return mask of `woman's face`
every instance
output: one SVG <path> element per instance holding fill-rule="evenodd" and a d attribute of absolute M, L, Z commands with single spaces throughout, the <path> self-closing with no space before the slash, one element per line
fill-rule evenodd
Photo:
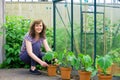
<path fill-rule="evenodd" d="M 35 33 L 39 34 L 40 33 L 41 33 L 43 29 L 43 25 L 42 22 L 39 24 L 35 24 Z"/>

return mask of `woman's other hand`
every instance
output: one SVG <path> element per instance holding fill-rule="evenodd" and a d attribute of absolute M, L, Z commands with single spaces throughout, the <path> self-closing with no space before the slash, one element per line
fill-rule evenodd
<path fill-rule="evenodd" d="M 50 66 L 45 62 L 43 61 L 39 64 L 41 64 L 41 66 L 45 67 Z"/>

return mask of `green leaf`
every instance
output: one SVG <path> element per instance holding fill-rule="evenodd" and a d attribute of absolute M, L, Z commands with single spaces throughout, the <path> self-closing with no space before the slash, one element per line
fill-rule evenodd
<path fill-rule="evenodd" d="M 44 60 L 51 61 L 54 57 L 54 53 L 48 51 L 43 57 Z"/>
<path fill-rule="evenodd" d="M 100 67 L 105 75 L 106 73 L 107 75 L 107 68 L 109 68 L 112 64 L 112 57 L 111 59 L 110 55 L 107 55 L 99 57 L 97 62 Z"/>

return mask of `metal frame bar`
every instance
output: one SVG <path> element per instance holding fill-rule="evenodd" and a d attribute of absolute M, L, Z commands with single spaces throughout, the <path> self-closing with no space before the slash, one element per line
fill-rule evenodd
<path fill-rule="evenodd" d="M 81 23 L 80 30 L 81 28 L 80 33 L 81 31 L 80 36 L 80 40 L 81 38 L 80 43 L 80 52 L 82 53 L 83 52 L 82 49 L 82 45 L 83 47 L 82 43 L 83 37 L 82 39 L 83 33 L 82 35 L 83 31 L 83 20 L 82 7 L 82 0 L 80 0 L 80 17 L 81 15 L 80 19 L 81 17 L 80 22 Z"/>
<path fill-rule="evenodd" d="M 70 34 L 66 27 L 66 26 L 60 13 L 60 12 L 56 6 L 56 10 L 58 14 L 59 15 L 61 20 L 62 20 L 62 22 L 66 29 L 69 36 L 70 36 Z"/>
<path fill-rule="evenodd" d="M 57 1 L 53 1 L 53 51 L 57 50 L 56 49 L 56 4 L 55 6 L 56 2 Z"/>
<path fill-rule="evenodd" d="M 96 42 L 97 36 L 96 23 L 97 23 L 96 16 L 97 13 L 101 14 L 105 14 L 102 12 L 97 12 L 96 4 L 96 0 L 94 0 L 94 12 L 84 11 L 82 11 L 82 0 L 80 0 L 81 5 L 80 3 L 81 18 L 81 41 L 80 45 L 81 49 L 80 49 L 82 53 L 82 41 L 83 37 L 82 39 L 83 33 L 83 13 L 94 13 L 94 34 L 93 32 L 94 36 L 94 63 L 93 64 L 95 69 L 96 61 L 96 50 L 97 40 Z"/>
<path fill-rule="evenodd" d="M 95 12 L 86 11 L 82 11 L 82 13 L 93 13 Z M 96 12 L 96 14 L 104 14 L 104 12 Z"/>
<path fill-rule="evenodd" d="M 64 1 L 62 0 L 53 0 L 53 47 L 54 45 L 53 49 L 55 52 L 56 48 L 56 9 L 57 11 L 56 4 L 57 2 Z M 74 38 L 73 29 L 73 0 L 71 0 L 71 51 L 73 51 L 73 36 Z M 59 15 L 60 15 L 60 14 L 59 13 Z"/>
<path fill-rule="evenodd" d="M 65 3 L 68 15 L 69 21 L 70 24 L 70 15 L 69 10 L 67 5 L 67 1 L 65 0 Z"/>
<path fill-rule="evenodd" d="M 71 51 L 73 51 L 73 46 L 74 48 L 73 41 L 74 37 L 73 30 L 73 0 L 71 0 Z"/>
<path fill-rule="evenodd" d="M 97 43 L 96 38 L 97 40 L 97 35 L 96 32 L 97 34 L 96 25 L 97 21 L 96 16 L 96 10 L 97 12 L 96 4 L 96 0 L 94 0 L 94 67 L 95 69 L 96 61 L 96 47 Z"/>

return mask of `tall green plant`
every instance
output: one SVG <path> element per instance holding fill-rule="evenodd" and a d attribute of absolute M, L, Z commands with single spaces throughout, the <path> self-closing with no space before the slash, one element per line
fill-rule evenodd
<path fill-rule="evenodd" d="M 6 59 L 5 60 L 1 65 L 0 67 L 3 68 L 16 68 L 25 67 L 29 67 L 27 66 L 21 61 L 20 62 L 19 55 L 20 51 L 24 35 L 28 32 L 31 20 L 25 19 L 24 17 L 18 16 L 6 16 L 6 23 L 4 25 L 6 32 L 5 36 L 6 38 L 6 44 L 4 46 Z M 49 42 L 52 47 L 52 33 L 51 29 L 46 28 L 48 29 L 47 30 L 46 34 Z"/>
<path fill-rule="evenodd" d="M 118 65 L 119 67 L 120 65 L 120 56 L 119 58 L 120 54 L 120 48 L 115 48 L 117 49 L 114 49 L 110 51 L 109 50 L 109 55 L 111 55 L 113 62 L 114 63 Z"/>
<path fill-rule="evenodd" d="M 67 30 L 63 27 L 58 27 L 56 31 L 56 44 L 57 42 L 56 47 L 56 51 L 60 52 L 64 50 L 65 49 L 70 50 L 70 33 L 66 31 Z"/>
<path fill-rule="evenodd" d="M 71 51 L 67 51 L 65 48 L 64 52 L 58 53 L 58 58 L 57 58 L 60 65 L 64 67 L 70 67 L 75 65 L 77 61 L 77 60 L 73 52 Z"/>
<path fill-rule="evenodd" d="M 97 61 L 98 66 L 102 69 L 102 73 L 105 75 L 109 74 L 107 73 L 107 69 L 111 66 L 113 61 L 112 62 L 112 57 L 110 55 L 106 54 L 105 56 L 100 56 Z"/>
<path fill-rule="evenodd" d="M 6 54 L 5 52 L 6 59 L 3 63 L 2 67 L 13 68 L 13 67 L 15 68 L 19 67 L 23 67 L 24 64 L 21 62 L 20 61 L 19 57 L 20 49 L 24 35 L 27 31 L 29 26 L 30 21 L 29 20 L 25 20 L 23 17 L 11 16 L 6 16 L 6 23 L 4 25 L 6 32 L 5 36 L 6 38 L 6 44 L 4 46 L 5 50 Z"/>
<path fill-rule="evenodd" d="M 2 35 L 2 32 L 0 30 L 0 35 Z"/>

